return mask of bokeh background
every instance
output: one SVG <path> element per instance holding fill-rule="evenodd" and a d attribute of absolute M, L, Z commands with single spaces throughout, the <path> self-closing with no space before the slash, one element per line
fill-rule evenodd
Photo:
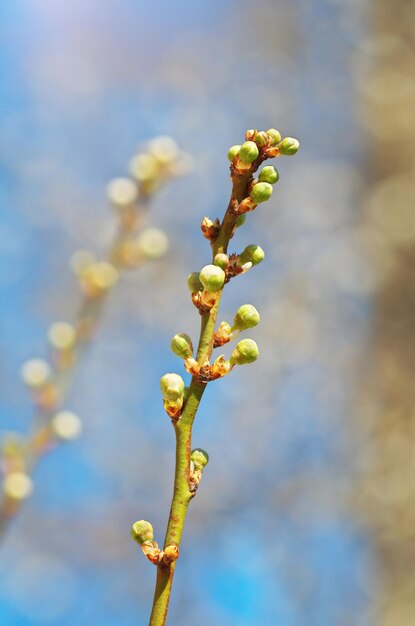
<path fill-rule="evenodd" d="M 160 540 L 164 534 L 172 486 L 174 436 L 159 397 L 159 377 L 167 371 L 180 371 L 180 363 L 168 348 L 174 332 L 198 333 L 198 316 L 189 299 L 185 276 L 209 261 L 209 247 L 198 230 L 202 216 L 221 216 L 229 195 L 227 148 L 241 141 L 246 128 L 276 128 L 301 140 L 301 152 L 278 163 L 281 177 L 271 201 L 252 214 L 232 242 L 236 251 L 257 242 L 267 251 L 266 262 L 227 288 L 222 309 L 223 319 L 231 319 L 238 305 L 251 301 L 261 312 L 262 324 L 251 333 L 261 347 L 261 360 L 208 387 L 194 430 L 194 444 L 208 450 L 211 460 L 188 516 L 170 611 L 169 624 L 209 626 L 409 626 L 415 622 L 414 539 L 415 520 L 414 387 L 412 378 L 415 362 L 414 214 L 415 6 L 414 0 L 219 0 L 146 3 L 140 0 L 3 0 L 0 6 L 0 290 L 0 430 L 26 433 L 33 417 L 30 399 L 18 375 L 22 361 L 46 354 L 45 331 L 54 320 L 73 320 L 79 296 L 67 259 L 79 248 L 103 251 L 115 226 L 105 195 L 106 181 L 125 172 L 127 162 L 139 143 L 158 134 L 170 134 L 193 157 L 194 171 L 167 186 L 151 206 L 151 222 L 169 234 L 170 250 L 166 258 L 126 274 L 106 308 L 98 336 L 78 370 L 66 405 L 83 417 L 84 435 L 78 442 L 57 449 L 40 462 L 34 476 L 35 492 L 6 534 L 0 551 L 0 623 L 8 626 L 129 625 L 147 624 L 156 574 L 131 541 L 128 528 L 138 518 L 150 519 Z"/>

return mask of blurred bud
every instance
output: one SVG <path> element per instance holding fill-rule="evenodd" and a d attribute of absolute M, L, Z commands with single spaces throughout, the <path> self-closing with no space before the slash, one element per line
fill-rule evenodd
<path fill-rule="evenodd" d="M 138 191 L 137 186 L 133 181 L 128 178 L 116 178 L 109 183 L 107 187 L 107 196 L 110 201 L 115 207 L 122 208 L 129 207 L 135 203 L 138 197 Z"/>
<path fill-rule="evenodd" d="M 154 534 L 152 525 L 148 522 L 144 520 L 136 521 L 132 526 L 131 531 L 131 535 L 134 540 L 141 545 L 142 544 L 147 541 L 153 541 Z"/>
<path fill-rule="evenodd" d="M 266 182 L 260 182 L 255 184 L 252 189 L 250 194 L 250 198 L 257 204 L 267 201 L 271 197 L 273 190 L 272 185 Z"/>
<path fill-rule="evenodd" d="M 32 359 L 25 362 L 20 371 L 23 382 L 29 387 L 35 389 L 43 387 L 48 381 L 51 375 L 51 369 L 49 363 L 42 359 Z"/>
<path fill-rule="evenodd" d="M 257 131 L 255 134 L 254 140 L 258 147 L 262 147 L 266 145 L 268 142 L 268 136 L 266 132 L 264 131 Z"/>
<path fill-rule="evenodd" d="M 267 134 L 271 142 L 271 145 L 274 146 L 278 144 L 281 140 L 281 135 L 279 131 L 275 129 L 272 128 L 267 131 Z"/>
<path fill-rule="evenodd" d="M 83 272 L 86 268 L 94 263 L 96 259 L 94 255 L 90 251 L 80 250 L 74 253 L 71 257 L 70 262 L 70 267 L 74 274 L 78 275 Z"/>
<path fill-rule="evenodd" d="M 129 170 L 134 179 L 141 183 L 147 183 L 156 179 L 159 174 L 159 166 L 157 161 L 152 155 L 145 153 L 137 153 L 130 161 L 129 166 Z"/>
<path fill-rule="evenodd" d="M 239 153 L 239 159 L 244 163 L 251 163 L 257 159 L 259 155 L 258 147 L 254 141 L 246 141 L 241 147 Z"/>
<path fill-rule="evenodd" d="M 108 290 L 115 285 L 118 279 L 118 272 L 114 266 L 108 262 L 104 261 L 100 262 L 94 263 L 86 268 L 80 275 L 81 284 L 86 294 L 92 297 L 99 295 L 99 294 Z"/>
<path fill-rule="evenodd" d="M 242 331 L 251 328 L 255 327 L 260 321 L 260 316 L 254 305 L 247 304 L 240 307 L 237 311 L 234 320 L 232 330 L 238 330 Z"/>
<path fill-rule="evenodd" d="M 219 253 L 215 255 L 213 263 L 214 265 L 219 267 L 224 270 L 228 267 L 229 263 L 229 259 L 227 255 L 223 253 Z"/>
<path fill-rule="evenodd" d="M 184 359 L 191 357 L 193 354 L 193 347 L 191 339 L 187 334 L 184 333 L 180 334 L 176 334 L 173 338 L 171 344 L 171 348 L 174 354 Z"/>
<path fill-rule="evenodd" d="M 78 415 L 70 411 L 60 411 L 55 414 L 51 421 L 51 426 L 53 434 L 59 439 L 65 441 L 75 440 L 79 437 L 82 431 L 82 423 Z"/>
<path fill-rule="evenodd" d="M 187 281 L 189 290 L 193 293 L 194 293 L 203 289 L 203 286 L 200 280 L 199 276 L 200 272 L 193 272 L 188 275 Z"/>
<path fill-rule="evenodd" d="M 162 230 L 155 228 L 145 228 L 140 234 L 137 239 L 137 242 L 143 255 L 150 259 L 158 259 L 165 255 L 168 251 L 169 243 L 167 236 Z"/>
<path fill-rule="evenodd" d="M 174 139 L 169 136 L 159 136 L 151 140 L 148 144 L 148 152 L 162 165 L 167 165 L 174 161 L 179 155 L 179 149 L 177 144 Z"/>
<path fill-rule="evenodd" d="M 161 378 L 160 383 L 160 387 L 163 397 L 167 402 L 171 401 L 172 402 L 179 400 L 183 396 L 184 390 L 184 382 L 180 375 L 173 373 L 167 373 Z"/>
<path fill-rule="evenodd" d="M 279 179 L 279 174 L 277 170 L 272 166 L 265 166 L 260 172 L 258 176 L 258 181 L 263 182 L 271 184 L 275 184 Z"/>
<path fill-rule="evenodd" d="M 70 324 L 65 322 L 56 322 L 49 327 L 48 334 L 48 338 L 50 343 L 55 349 L 60 350 L 67 350 L 71 349 L 74 345 L 76 341 L 76 331 L 74 327 Z"/>
<path fill-rule="evenodd" d="M 33 491 L 33 483 L 30 477 L 26 473 L 19 471 L 14 471 L 6 475 L 3 481 L 3 491 L 6 497 L 16 501 L 20 501 L 28 498 Z"/>
<path fill-rule="evenodd" d="M 234 145 L 229 149 L 228 154 L 228 159 L 231 163 L 239 153 L 241 146 L 242 145 Z"/>
<path fill-rule="evenodd" d="M 235 227 L 238 228 L 244 224 L 246 220 L 246 213 L 238 216 L 237 221 L 236 219 Z"/>
<path fill-rule="evenodd" d="M 262 262 L 265 258 L 265 254 L 262 248 L 257 245 L 252 244 L 247 246 L 239 256 L 239 260 L 238 261 L 240 265 L 244 265 L 246 263 L 252 263 L 252 265 L 256 265 Z"/>
<path fill-rule="evenodd" d="M 216 292 L 220 290 L 223 286 L 225 281 L 225 274 L 222 268 L 214 265 L 207 265 L 200 270 L 199 278 L 201 283 L 206 291 L 211 292 Z"/>
<path fill-rule="evenodd" d="M 209 456 L 207 452 L 202 449 L 195 449 L 191 452 L 191 456 L 190 458 L 193 463 L 194 469 L 198 471 L 203 469 L 207 464 L 209 460 Z"/>
<path fill-rule="evenodd" d="M 230 363 L 238 365 L 248 364 L 257 360 L 259 353 L 258 347 L 255 341 L 251 339 L 242 339 L 236 346 L 231 355 Z"/>
<path fill-rule="evenodd" d="M 280 154 L 290 156 L 294 155 L 298 150 L 300 145 L 298 140 L 290 137 L 285 137 L 282 141 L 278 146 Z"/>

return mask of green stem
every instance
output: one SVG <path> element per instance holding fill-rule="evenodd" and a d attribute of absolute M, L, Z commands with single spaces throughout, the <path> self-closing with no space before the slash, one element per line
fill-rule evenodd
<path fill-rule="evenodd" d="M 206 385 L 200 382 L 198 378 L 193 377 L 191 383 L 187 400 L 182 415 L 175 425 L 176 443 L 176 459 L 173 495 L 165 539 L 164 547 L 173 544 L 180 545 L 185 520 L 189 503 L 195 494 L 189 490 L 190 480 L 190 461 L 192 434 L 192 428 Z M 235 227 L 237 216 L 233 209 L 234 201 L 241 202 L 247 195 L 249 185 L 252 179 L 251 172 L 241 176 L 232 177 L 233 184 L 232 195 L 216 241 L 212 247 L 213 257 L 219 252 L 226 252 Z M 165 626 L 176 562 L 168 566 L 158 567 L 155 592 L 149 626 Z M 222 292 L 221 292 L 213 308 L 201 318 L 201 330 L 197 353 L 197 361 L 202 365 L 211 358 L 216 320 Z"/>

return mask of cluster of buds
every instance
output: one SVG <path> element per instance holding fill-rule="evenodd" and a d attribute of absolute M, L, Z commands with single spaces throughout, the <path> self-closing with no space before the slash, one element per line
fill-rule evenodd
<path fill-rule="evenodd" d="M 180 375 L 173 373 L 167 373 L 160 379 L 160 389 L 162 394 L 165 411 L 170 416 L 173 421 L 177 421 L 181 414 L 184 401 L 185 387 L 184 382 Z"/>
<path fill-rule="evenodd" d="M 226 272 L 218 265 L 210 264 L 203 267 L 200 272 L 194 272 L 189 275 L 187 280 L 189 289 L 192 295 L 192 300 L 194 304 L 198 309 L 201 314 L 203 314 L 210 310 L 215 304 L 224 285 L 226 280 Z"/>
<path fill-rule="evenodd" d="M 159 567 L 169 567 L 179 556 L 179 550 L 177 545 L 173 544 L 166 546 L 164 550 L 160 549 L 157 543 L 153 539 L 154 534 L 152 525 L 148 522 L 144 520 L 139 520 L 132 525 L 131 534 L 133 538 L 141 547 L 143 553 L 150 562 Z"/>

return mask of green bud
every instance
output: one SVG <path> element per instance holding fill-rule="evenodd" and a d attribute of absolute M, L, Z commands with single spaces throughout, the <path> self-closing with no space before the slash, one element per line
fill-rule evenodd
<path fill-rule="evenodd" d="M 193 354 L 193 347 L 191 339 L 187 334 L 181 333 L 183 334 L 176 334 L 173 338 L 171 344 L 171 348 L 174 354 L 184 359 L 191 357 Z"/>
<path fill-rule="evenodd" d="M 298 150 L 300 145 L 298 140 L 290 137 L 285 137 L 279 145 L 280 154 L 290 156 L 294 155 Z"/>
<path fill-rule="evenodd" d="M 251 199 L 257 204 L 267 201 L 272 195 L 273 189 L 272 185 L 266 182 L 260 182 L 255 184 L 252 189 L 250 195 Z"/>
<path fill-rule="evenodd" d="M 227 255 L 223 253 L 219 253 L 217 254 L 216 254 L 213 261 L 214 265 L 219 267 L 225 270 L 226 268 L 229 264 L 229 259 Z"/>
<path fill-rule="evenodd" d="M 164 400 L 172 402 L 176 401 L 182 397 L 184 390 L 184 382 L 180 375 L 173 373 L 167 373 L 161 378 L 160 383 L 160 387 Z"/>
<path fill-rule="evenodd" d="M 187 279 L 188 286 L 190 291 L 194 293 L 203 289 L 203 286 L 199 278 L 199 272 L 194 272 L 190 273 Z"/>
<path fill-rule="evenodd" d="M 268 142 L 268 136 L 266 132 L 264 131 L 258 131 L 255 135 L 255 142 L 257 146 L 261 147 L 265 146 Z"/>
<path fill-rule="evenodd" d="M 265 254 L 263 250 L 260 246 L 252 244 L 247 246 L 239 256 L 239 260 L 238 262 L 240 266 L 246 263 L 251 262 L 253 266 L 260 263 L 265 259 Z"/>
<path fill-rule="evenodd" d="M 242 162 L 247 163 L 251 163 L 257 159 L 259 155 L 258 147 L 255 142 L 251 141 L 247 141 L 240 147 L 239 157 Z"/>
<path fill-rule="evenodd" d="M 246 213 L 242 213 L 244 214 L 239 215 L 236 221 L 236 225 L 235 223 L 236 228 L 238 228 L 244 224 L 246 220 Z"/>
<path fill-rule="evenodd" d="M 239 153 L 241 146 L 242 145 L 234 145 L 229 149 L 228 154 L 228 158 L 231 163 L 234 159 Z"/>
<path fill-rule="evenodd" d="M 257 360 L 259 353 L 258 347 L 255 341 L 251 339 L 242 339 L 236 346 L 231 355 L 230 362 L 234 364 L 240 365 L 247 364 L 251 363 Z"/>
<path fill-rule="evenodd" d="M 258 180 L 261 182 L 265 182 L 271 184 L 275 184 L 279 179 L 279 172 L 272 166 L 265 166 L 260 172 L 258 176 Z"/>
<path fill-rule="evenodd" d="M 260 322 L 260 316 L 258 312 L 254 306 L 249 304 L 245 304 L 238 309 L 235 316 L 232 330 L 238 330 L 242 331 L 251 328 L 255 327 Z"/>
<path fill-rule="evenodd" d="M 209 460 L 209 456 L 207 452 L 202 449 L 196 449 L 191 452 L 191 460 L 193 463 L 195 470 L 203 470 L 203 469 L 207 464 Z"/>
<path fill-rule="evenodd" d="M 278 144 L 281 140 L 281 135 L 279 131 L 275 129 L 272 128 L 267 131 L 268 136 L 271 140 L 271 145 L 274 146 Z"/>
<path fill-rule="evenodd" d="M 225 281 L 225 274 L 222 268 L 215 265 L 207 265 L 203 267 L 199 275 L 200 282 L 201 282 L 205 290 L 209 292 L 216 292 L 220 290 L 223 286 Z"/>
<path fill-rule="evenodd" d="M 152 525 L 148 522 L 144 520 L 136 521 L 132 526 L 131 531 L 132 538 L 136 541 L 141 545 L 146 541 L 153 541 L 153 529 Z"/>

